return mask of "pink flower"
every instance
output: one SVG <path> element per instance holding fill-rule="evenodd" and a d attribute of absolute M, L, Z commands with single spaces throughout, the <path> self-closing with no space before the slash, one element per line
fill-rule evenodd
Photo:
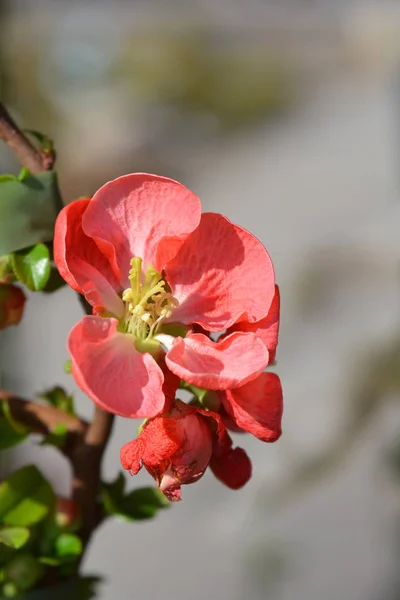
<path fill-rule="evenodd" d="M 94 401 L 107 410 L 126 417 L 152 417 L 168 410 L 178 378 L 207 389 L 232 390 L 256 379 L 270 360 L 268 348 L 257 330 L 246 330 L 266 317 L 275 293 L 275 279 L 270 257 L 260 242 L 251 234 L 219 214 L 209 213 L 201 215 L 200 200 L 189 190 L 174 180 L 147 174 L 131 174 L 107 183 L 92 198 L 79 200 L 64 208 L 57 219 L 54 246 L 55 261 L 61 274 L 71 287 L 84 295 L 93 308 L 93 316 L 84 317 L 71 331 L 68 344 L 72 362 L 72 371 L 78 384 Z M 235 329 L 216 342 L 210 340 L 209 333 L 222 332 L 231 327 Z"/>
<path fill-rule="evenodd" d="M 177 399 L 170 412 L 147 421 L 137 439 L 125 445 L 121 450 L 121 463 L 124 468 L 136 475 L 143 465 L 157 482 L 161 490 L 170 501 L 179 501 L 181 497 L 181 485 L 192 483 L 201 478 L 209 464 L 217 477 L 231 488 L 236 489 L 243 486 L 251 476 L 251 464 L 245 452 L 239 448 L 231 449 L 232 442 L 218 414 L 187 405 Z"/>
<path fill-rule="evenodd" d="M 11 325 L 15 325 L 19 323 L 22 317 L 26 298 L 21 288 L 11 284 L 0 284 L 0 329 L 3 329 Z"/>

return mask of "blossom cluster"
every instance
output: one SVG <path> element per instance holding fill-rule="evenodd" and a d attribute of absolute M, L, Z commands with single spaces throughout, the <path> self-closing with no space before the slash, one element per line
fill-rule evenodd
<path fill-rule="evenodd" d="M 266 442 L 276 441 L 281 434 L 282 392 L 279 377 L 264 369 L 274 361 L 279 329 L 279 293 L 270 256 L 258 239 L 220 214 L 202 212 L 199 198 L 180 183 L 164 177 L 138 173 L 120 177 L 104 185 L 92 197 L 78 200 L 65 207 L 57 218 L 54 242 L 54 258 L 61 275 L 72 288 L 83 295 L 92 307 L 93 314 L 82 319 L 70 332 L 68 344 L 74 378 L 82 390 L 100 407 L 121 417 L 145 419 L 138 437 L 121 448 L 121 461 L 124 468 L 135 474 L 144 466 L 169 500 L 180 500 L 181 485 L 197 481 L 209 466 L 218 479 L 233 489 L 241 488 L 251 476 L 251 463 L 244 450 L 234 447 L 228 430 L 247 432 Z M 191 401 L 182 402 L 181 388 L 191 392 Z"/>

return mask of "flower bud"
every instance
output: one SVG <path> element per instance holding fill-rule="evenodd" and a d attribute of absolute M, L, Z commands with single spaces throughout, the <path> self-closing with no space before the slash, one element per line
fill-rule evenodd
<path fill-rule="evenodd" d="M 3 329 L 11 325 L 14 325 L 19 323 L 22 317 L 25 302 L 26 298 L 21 288 L 11 284 L 0 284 L 0 329 Z"/>
<path fill-rule="evenodd" d="M 73 524 L 78 520 L 80 516 L 80 512 L 78 503 L 70 498 L 66 498 L 61 496 L 57 496 L 56 513 L 55 517 L 57 524 L 61 527 L 67 527 Z"/>
<path fill-rule="evenodd" d="M 181 485 L 195 482 L 203 475 L 209 463 L 212 452 L 212 434 L 205 420 L 195 407 L 186 406 L 183 402 L 176 400 L 172 409 L 169 414 L 151 419 L 146 422 L 138 438 L 124 446 L 121 451 L 121 461 L 124 468 L 135 474 L 140 470 L 142 464 L 157 482 L 161 490 L 170 501 L 179 501 L 181 497 Z"/>

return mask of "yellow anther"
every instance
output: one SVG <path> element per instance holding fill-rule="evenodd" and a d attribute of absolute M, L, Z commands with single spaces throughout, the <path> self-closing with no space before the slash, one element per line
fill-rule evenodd
<path fill-rule="evenodd" d="M 123 291 L 122 295 L 122 299 L 126 304 L 125 317 L 121 325 L 125 331 L 131 333 L 138 339 L 143 340 L 147 340 L 153 337 L 164 320 L 170 317 L 175 306 L 178 306 L 178 301 L 174 298 L 170 292 L 165 290 L 166 282 L 162 279 L 162 275 L 154 267 L 150 265 L 142 278 L 142 258 L 136 257 L 130 261 L 131 267 L 129 274 L 129 278 L 131 287 Z"/>

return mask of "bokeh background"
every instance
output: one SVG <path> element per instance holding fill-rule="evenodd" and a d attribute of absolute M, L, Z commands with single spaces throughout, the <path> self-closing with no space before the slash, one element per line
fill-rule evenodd
<path fill-rule="evenodd" d="M 272 254 L 282 297 L 282 325 L 275 370 L 282 378 L 285 398 L 284 433 L 279 443 L 270 446 L 244 436 L 235 441 L 247 449 L 254 463 L 254 477 L 244 489 L 233 493 L 207 474 L 198 484 L 184 488 L 184 502 L 160 513 L 154 521 L 130 525 L 110 519 L 97 533 L 84 563 L 85 572 L 105 577 L 98 596 L 101 600 L 244 600 L 398 600 L 400 596 L 399 556 L 400 514 L 400 268 L 400 2 L 393 0 L 194 0 L 90 1 L 0 0 L 0 95 L 24 127 L 47 132 L 56 142 L 61 183 L 66 201 L 93 192 L 106 181 L 127 172 L 146 170 L 178 179 L 198 193 L 205 209 L 223 213 L 258 236 Z M 68 331 L 81 316 L 81 308 L 72 290 L 63 289 L 53 295 L 33 294 L 20 327 L 0 333 L 1 385 L 27 396 L 59 382 L 75 393 L 83 415 L 89 417 L 93 407 L 63 370 Z M 69 492 L 70 472 L 54 451 L 27 444 L 2 456 L 1 471 L 35 460 L 61 494 Z M 105 458 L 104 476 L 113 478 L 119 466 L 119 447 L 136 434 L 136 423 L 119 419 Z M 18 170 L 7 148 L 0 147 L 0 172 Z M 131 487 L 150 482 L 146 473 L 128 481 Z"/>

